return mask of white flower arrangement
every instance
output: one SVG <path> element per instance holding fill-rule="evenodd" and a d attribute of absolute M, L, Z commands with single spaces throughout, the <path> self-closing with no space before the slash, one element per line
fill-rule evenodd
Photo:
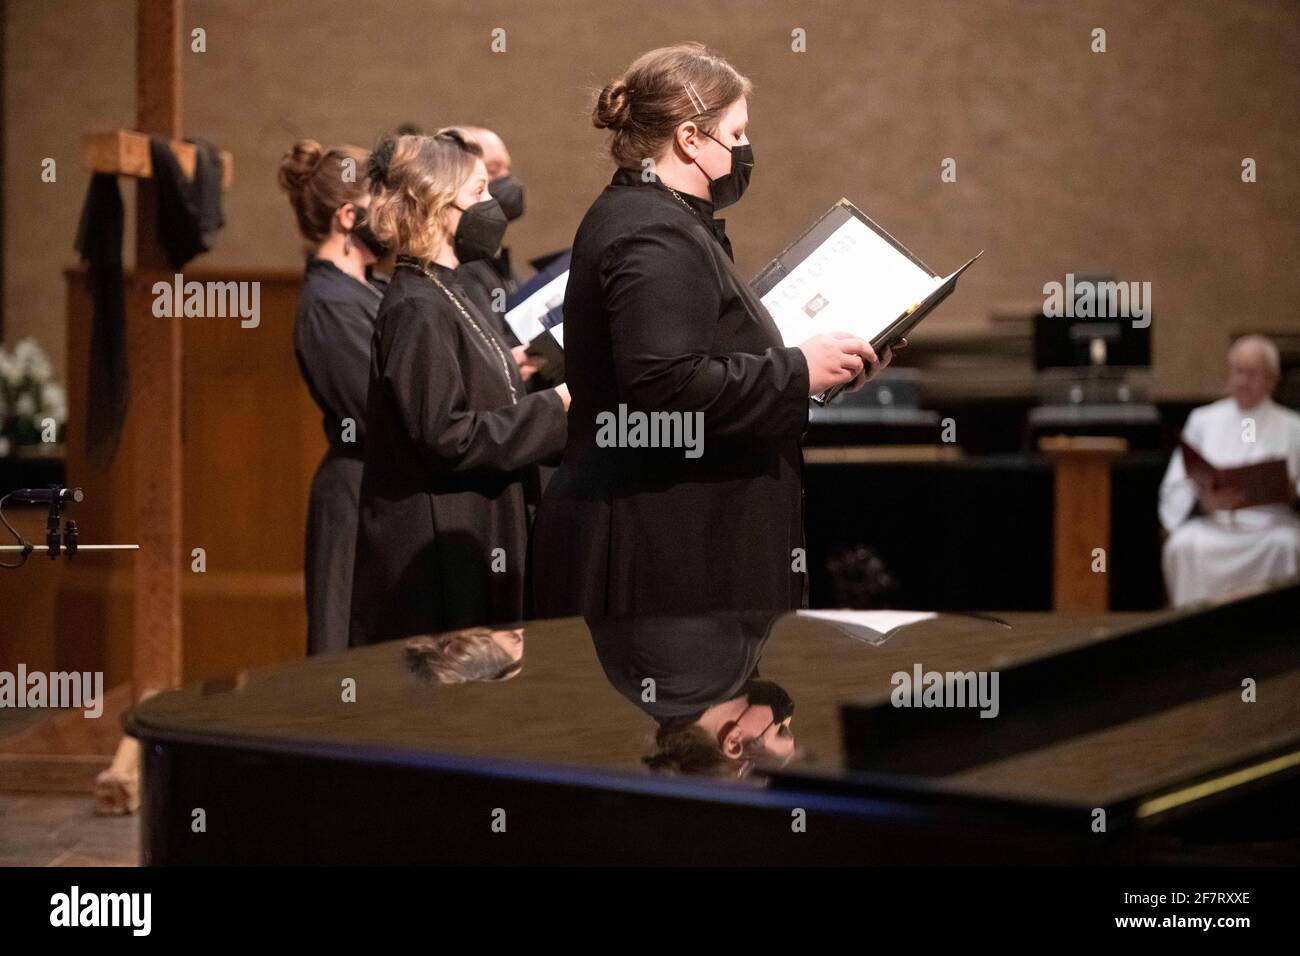
<path fill-rule="evenodd" d="M 66 393 L 62 385 L 52 380 L 52 367 L 46 354 L 34 338 L 25 338 L 17 343 L 10 352 L 0 343 L 0 455 L 8 454 L 15 445 L 32 445 L 43 441 L 47 418 L 55 423 L 56 437 L 60 437 L 67 415 Z"/>

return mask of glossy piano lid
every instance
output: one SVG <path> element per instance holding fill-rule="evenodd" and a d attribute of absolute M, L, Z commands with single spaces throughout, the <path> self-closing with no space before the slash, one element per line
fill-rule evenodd
<path fill-rule="evenodd" d="M 835 623 L 793 614 L 756 613 L 596 622 L 576 618 L 531 622 L 518 631 L 477 631 L 383 644 L 264 668 L 154 696 L 133 710 L 129 727 L 144 740 L 206 742 L 258 749 L 410 757 L 482 764 L 490 772 L 531 773 L 566 768 L 646 778 L 653 774 L 696 775 L 752 787 L 791 774 L 860 783 L 862 763 L 845 759 L 845 706 L 881 707 L 904 672 L 995 672 L 1180 623 L 1187 616 L 1165 612 L 1091 617 L 1017 613 L 996 619 L 944 614 L 904 626 L 884 639 Z M 1300 725 L 1300 671 L 1289 657 L 1259 675 L 1259 693 L 1274 703 L 1267 707 L 1243 706 L 1236 682 L 1201 698 L 952 771 L 937 769 L 952 757 L 923 747 L 912 752 L 906 779 L 972 794 L 1071 806 L 1105 806 L 1150 795 L 1295 738 Z M 998 702 L 1000 719 L 972 721 L 996 735 L 1017 719 L 1032 723 L 1042 714 L 1059 718 L 1061 708 L 1041 700 L 1031 706 L 1005 697 Z M 788 722 L 776 721 L 785 700 L 794 708 Z M 889 766 L 868 765 L 875 775 L 893 773 Z"/>
<path fill-rule="evenodd" d="M 132 712 L 133 727 L 148 738 L 202 737 L 231 743 L 288 746 L 310 743 L 346 744 L 522 761 L 570 764 L 649 774 L 644 759 L 657 753 L 655 738 L 660 721 L 679 729 L 683 720 L 736 699 L 754 675 L 786 690 L 796 709 L 789 726 L 797 750 L 788 764 L 836 774 L 844 771 L 839 706 L 848 697 L 872 691 L 889 692 L 891 675 L 920 661 L 937 669 L 995 668 L 1010 660 L 1090 639 L 1100 625 L 1133 620 L 1114 616 L 1078 619 L 1067 628 L 1049 614 L 1004 614 L 1005 624 L 970 616 L 944 615 L 907 626 L 876 646 L 853 636 L 841 626 L 800 616 L 757 613 L 590 624 L 579 618 L 530 622 L 523 629 L 522 667 L 506 679 L 441 683 L 428 661 L 438 659 L 438 647 L 409 651 L 404 640 L 281 664 L 194 684 L 148 699 Z M 444 657 L 474 656 L 463 646 L 442 652 Z M 501 673 L 489 662 L 479 676 Z"/>

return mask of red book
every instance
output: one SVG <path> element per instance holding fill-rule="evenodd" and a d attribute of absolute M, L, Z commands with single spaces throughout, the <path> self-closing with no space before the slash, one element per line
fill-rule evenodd
<path fill-rule="evenodd" d="M 1272 504 L 1289 504 L 1295 496 L 1285 459 L 1275 458 L 1248 465 L 1225 468 L 1218 468 L 1212 465 L 1193 447 L 1184 441 L 1180 441 L 1185 470 L 1202 494 L 1227 490 L 1237 491 L 1243 497 L 1238 507 L 1249 507 Z"/>

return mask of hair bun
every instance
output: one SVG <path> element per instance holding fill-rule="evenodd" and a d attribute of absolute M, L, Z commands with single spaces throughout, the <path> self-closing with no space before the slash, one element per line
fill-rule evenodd
<path fill-rule="evenodd" d="M 397 143 L 397 136 L 390 133 L 382 136 L 370 153 L 367 163 L 366 171 L 371 190 L 375 191 L 389 186 L 388 179 L 390 166 Z"/>
<path fill-rule="evenodd" d="M 631 107 L 631 92 L 622 79 L 611 82 L 600 91 L 593 113 L 593 124 L 596 128 L 619 130 L 628 123 Z"/>
<path fill-rule="evenodd" d="M 301 192 L 306 182 L 322 158 L 324 151 L 320 143 L 312 139 L 303 139 L 294 144 L 281 160 L 278 172 L 278 182 L 281 187 L 292 194 Z"/>

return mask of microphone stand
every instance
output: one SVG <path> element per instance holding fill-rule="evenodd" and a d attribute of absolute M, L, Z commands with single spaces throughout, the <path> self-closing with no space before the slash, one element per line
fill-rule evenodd
<path fill-rule="evenodd" d="M 0 553 L 20 553 L 29 554 L 35 552 L 50 552 L 51 557 L 57 557 L 60 551 L 65 551 L 70 558 L 74 553 L 87 552 L 138 551 L 140 547 L 138 544 L 111 544 L 61 545 L 33 545 L 29 543 L 20 545 L 0 545 Z"/>
<path fill-rule="evenodd" d="M 139 551 L 139 544 L 80 544 L 77 523 L 72 519 L 65 520 L 61 531 L 60 524 L 67 499 L 59 493 L 60 487 L 52 484 L 46 523 L 46 545 L 34 545 L 13 528 L 0 511 L 0 520 L 20 543 L 9 545 L 0 545 L 0 554 L 17 553 L 22 556 L 16 564 L 0 563 L 0 568 L 20 568 L 32 552 L 44 550 L 52 560 L 57 558 L 61 552 L 71 558 L 79 552 Z M 81 492 L 77 488 L 74 500 L 80 500 Z M 7 496 L 0 498 L 0 508 Z"/>

